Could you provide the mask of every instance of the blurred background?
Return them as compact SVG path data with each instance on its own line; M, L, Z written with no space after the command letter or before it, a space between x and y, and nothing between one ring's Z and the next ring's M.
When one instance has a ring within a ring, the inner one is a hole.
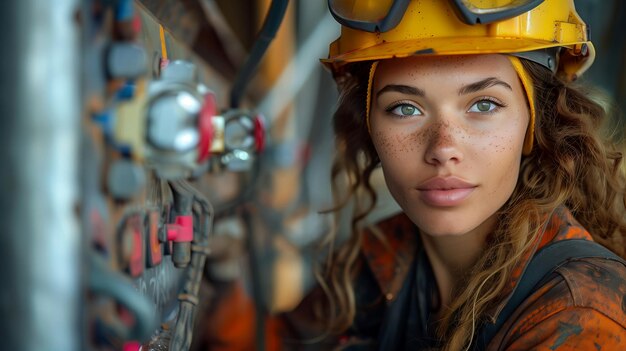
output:
M319 62L339 33L339 26L328 12L324 0L23 0L3 3L0 13L1 72L0 185L3 190L0 211L5 228L0 236L0 332L4 350L139 350L179 350L200 349L201 336L195 335L221 286L241 281L261 316L293 309L314 284L312 269L317 241L330 230L347 231L341 223L335 227L332 216L320 213L331 207L330 169L334 150L331 120L338 95L332 78ZM599 99L618 116L612 128L618 137L626 135L626 2L619 0L575 0L577 9L589 26L598 57L581 82L597 87ZM392 200L383 194L371 221L398 210Z

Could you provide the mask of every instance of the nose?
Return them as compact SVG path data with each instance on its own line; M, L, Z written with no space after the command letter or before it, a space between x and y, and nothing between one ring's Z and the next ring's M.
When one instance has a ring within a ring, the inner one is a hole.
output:
M454 125L447 121L437 121L432 124L427 131L427 147L424 155L426 163L437 166L444 166L450 164L457 164L463 160L463 154L459 142L463 137L463 129Z

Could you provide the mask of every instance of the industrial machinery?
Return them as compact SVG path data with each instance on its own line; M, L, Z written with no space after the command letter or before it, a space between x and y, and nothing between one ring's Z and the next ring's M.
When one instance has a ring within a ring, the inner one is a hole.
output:
M6 0L0 13L2 53L0 106L2 115L0 162L0 213L6 228L0 238L1 275L0 322L2 349L30 351L125 350L190 350L203 304L210 303L202 294L212 294L212 285L244 277L257 309L257 350L263 350L263 314L292 308L313 283L309 269L314 259L309 255L316 239L330 227L330 219L317 213L331 202L328 180L333 141L329 126L336 95L319 82L332 86L329 74L323 75L317 59L326 55L327 44L336 37L338 28L326 10L326 1L291 1L298 4L298 16L289 17L288 0ZM622 1L607 1L604 8L592 0L576 0L580 12L606 27L598 51L605 46L612 52L604 56L607 64L595 65L601 85L622 103L626 91L623 71L626 42L623 35L626 7ZM284 44L269 61L267 48L287 40L276 36L281 25L290 24L292 47ZM263 79L254 80L265 63ZM621 76L607 67L622 69Z

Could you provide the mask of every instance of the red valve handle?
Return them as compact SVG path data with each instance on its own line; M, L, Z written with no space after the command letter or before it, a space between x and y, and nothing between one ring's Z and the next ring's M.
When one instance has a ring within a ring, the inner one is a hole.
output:
M265 138L266 130L264 118L262 114L257 114L254 118L254 128L255 148L258 153L262 152L265 146Z
M193 239L193 219L191 215L186 216L177 216L174 224L167 224L167 237L168 241L181 242L191 242Z
M198 129L200 133L200 138L198 146L198 162L202 162L209 158L211 145L213 141L213 123L212 121L213 117L217 115L217 105L215 95L212 93L206 93L204 104L200 112L198 120Z
M142 344L136 341L127 341L129 342L125 342L123 346L123 351L140 351Z

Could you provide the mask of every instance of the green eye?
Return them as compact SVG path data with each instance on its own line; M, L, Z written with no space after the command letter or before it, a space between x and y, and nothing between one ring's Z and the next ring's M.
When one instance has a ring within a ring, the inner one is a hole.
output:
M485 112L489 111L492 105L490 102L485 101L481 101L477 103L477 107L479 111L484 112Z
M388 111L396 115L401 116L409 116L420 115L422 114L420 110L416 107L412 105L408 104L400 104L390 108Z
M410 115L414 114L414 113L416 109L415 107L408 105L402 105L400 109L402 114L406 115Z
M498 107L502 107L504 106L493 101L487 100L480 100L472 105L468 112L486 113L495 111Z

